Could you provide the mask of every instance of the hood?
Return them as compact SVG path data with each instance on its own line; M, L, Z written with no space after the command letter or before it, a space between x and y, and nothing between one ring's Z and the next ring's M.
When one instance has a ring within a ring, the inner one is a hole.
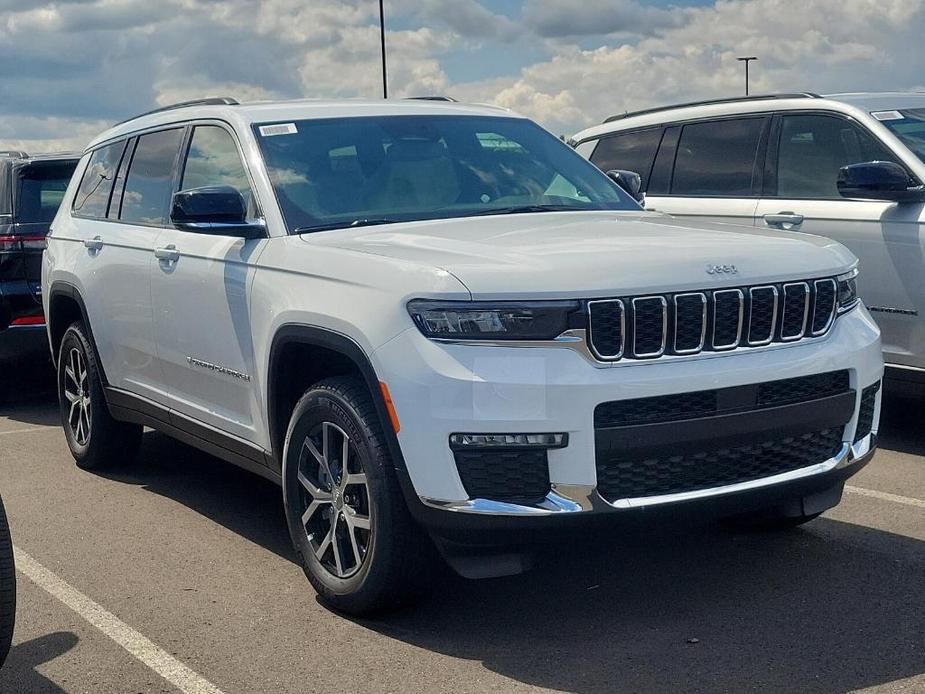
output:
M742 226L681 221L663 214L633 211L629 212L556 212L435 220L306 234L303 239L307 242L438 267L455 275L477 299L594 297L739 286L834 275L848 270L857 260L846 248L831 240L806 234L762 231ZM714 265L735 266L736 272L707 273Z

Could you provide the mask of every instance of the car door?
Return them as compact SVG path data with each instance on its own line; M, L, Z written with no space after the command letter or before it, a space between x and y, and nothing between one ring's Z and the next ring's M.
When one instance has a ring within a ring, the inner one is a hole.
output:
M808 113L785 113L776 117L772 132L764 193L756 212L757 223L771 229L795 230L833 238L847 246L860 259L859 292L881 326L886 362L895 364L923 367L925 363L925 213L922 203L903 203L844 199L839 195L836 184L839 169L846 165L877 160L901 162L871 131L852 119L836 114Z
M150 281L153 252L166 215L167 197L183 131L175 128L103 146L93 153L74 200L73 215L79 218L78 226L83 246L78 263L84 265L75 274L83 279L83 295L95 340L109 384L155 400L162 389L161 373L156 360Z
M260 409L257 399L255 359L250 319L249 288L255 272L255 262L266 239L246 240L232 236L170 228L158 239L159 254L152 275L157 353L164 375L166 404L175 412L252 442L257 441L256 430ZM206 186L232 186L240 192L248 204L249 216L257 216L253 193L234 135L227 127L216 122L193 125L188 136L187 150L181 163L179 189L184 190Z
M688 123L668 129L662 139L646 193L646 208L682 217L752 226L760 189L761 165L770 119L763 114Z

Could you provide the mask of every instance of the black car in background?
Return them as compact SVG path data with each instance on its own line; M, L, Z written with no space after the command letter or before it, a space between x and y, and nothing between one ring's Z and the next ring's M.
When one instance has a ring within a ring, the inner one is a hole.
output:
M46 243L45 238L79 158L79 154L65 153L30 156L24 152L0 151L0 360L48 353L41 299L41 258Z

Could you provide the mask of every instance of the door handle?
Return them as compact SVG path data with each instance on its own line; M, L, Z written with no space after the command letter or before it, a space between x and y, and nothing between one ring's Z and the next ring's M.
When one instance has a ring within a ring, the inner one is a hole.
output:
M788 211L775 214L765 214L763 218L766 224L770 226L786 229L790 229L801 224L804 219L803 215L798 214Z
M163 261L170 263L178 261L180 255L173 243L165 247L155 249L154 254L157 259Z
M103 243L100 236L98 235L90 239L84 240L83 245L89 250L94 251L98 251L103 247Z

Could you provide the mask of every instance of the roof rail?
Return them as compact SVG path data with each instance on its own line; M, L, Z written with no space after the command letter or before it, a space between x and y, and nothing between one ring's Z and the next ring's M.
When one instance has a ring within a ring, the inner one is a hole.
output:
M29 158L28 153L18 150L4 150L0 152L0 157L9 158L15 158L24 159Z
M209 97L206 98L184 101L161 107L136 115L115 124L119 125L141 117L154 114L192 106L215 105L239 105L238 101L231 97Z
M404 100L415 100L434 101L453 102L457 102L456 99L449 96L441 95L433 95L431 96L419 96L405 97Z
M739 97L731 97L698 101L657 107L618 114L606 118L603 122L607 123L635 116L688 107L737 102L801 98L822 98L819 94L808 92L801 92L797 93L789 93L754 95Z

